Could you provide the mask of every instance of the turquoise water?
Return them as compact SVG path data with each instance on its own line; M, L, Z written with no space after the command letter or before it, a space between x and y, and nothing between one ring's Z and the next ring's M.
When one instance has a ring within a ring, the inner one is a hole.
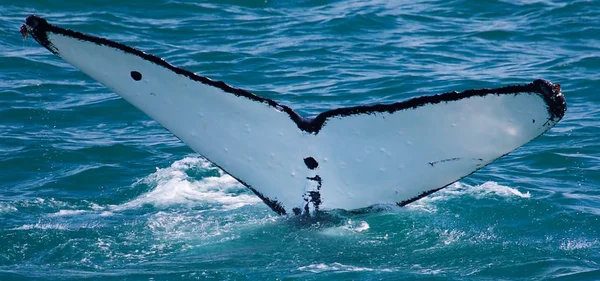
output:
M410 280L600 280L600 94L600 2L596 1L283 1L226 1L203 3L189 0L165 1L30 1L4 0L0 9L0 280ZM31 12L47 18L51 23L119 41L162 57L176 65L287 104L306 116L343 106L397 101L420 95L529 82L541 77L562 85L569 107L564 119L548 133L458 183L406 207L384 206L363 215L334 210L318 221L277 216L246 188L199 156L156 123L110 91L17 32Z

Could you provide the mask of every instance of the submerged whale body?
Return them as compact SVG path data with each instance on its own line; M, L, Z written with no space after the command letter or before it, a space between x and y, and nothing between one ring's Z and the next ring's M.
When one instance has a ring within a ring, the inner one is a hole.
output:
M234 177L250 189L278 214L302 214L324 209L359 209L377 204L394 203L405 205L434 192L468 175L539 136L554 126L565 115L566 103L559 86L540 79L529 84L463 91L420 97L396 103L340 108L324 112L313 118L304 118L285 105L171 65L160 58L116 42L51 25L44 19L33 15L28 17L22 31L25 37L28 33L41 45L109 88L155 120L193 149Z

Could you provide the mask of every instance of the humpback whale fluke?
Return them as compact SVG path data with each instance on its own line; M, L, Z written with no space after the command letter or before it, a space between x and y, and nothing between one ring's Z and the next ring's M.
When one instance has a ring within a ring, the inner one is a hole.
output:
M551 128L565 115L566 103L559 86L540 79L529 84L470 90L414 98L401 102L340 108L324 112L313 118L302 117L288 106L174 66L160 58L123 44L52 25L42 18L32 15L27 18L22 34L29 34L41 45L109 88L162 125L189 146L244 184L278 214L299 214L325 209L356 209L382 203L407 204L434 192L468 175L534 139Z

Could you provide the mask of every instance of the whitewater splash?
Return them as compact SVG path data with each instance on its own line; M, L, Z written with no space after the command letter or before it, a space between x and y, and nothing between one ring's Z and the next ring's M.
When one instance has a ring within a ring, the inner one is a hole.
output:
M495 196L507 198L513 197L526 198L530 198L531 196L530 192L521 193L518 189L509 187L501 185L496 182L489 181L479 185L473 186L466 184L458 182L454 184L449 188L440 193L446 195L447 198L449 194L450 195L460 195L464 194L472 196L478 199L491 196Z
M7 213L17 211L17 209L16 207L11 205L10 203L6 202L0 202L0 214L3 213Z
M430 212L436 212L437 210L435 203L441 201L445 201L464 196L470 196L476 199L493 198L493 197L507 199L519 198L524 199L528 199L532 196L528 191L524 193L515 188L504 186L492 181L488 181L480 185L474 185L474 186L459 182L454 183L441 191L424 198L404 207L410 210L416 210Z
M314 273L331 272L343 273L346 272L371 272L375 271L382 272L391 272L395 270L387 268L379 269L372 268L366 267L362 267L342 264L337 262L333 262L335 263L327 264L321 263L317 264L313 264L297 268L297 270L302 271L306 271Z
M233 178L214 166L204 159L196 157L188 157L177 161L167 168L157 168L156 172L140 180L134 185L145 184L153 188L151 191L142 195L131 201L120 205L112 206L111 210L116 211L137 208L148 204L158 208L163 208L175 205L199 206L208 204L215 205L224 210L230 210L261 202L259 198L248 192L246 188ZM194 169L216 172L217 176L208 176L198 180L188 175L187 172Z
M157 168L155 172L133 183L132 188L149 187L149 191L144 193L133 199L124 203L115 205L101 205L91 202L87 202L87 208L67 209L68 204L58 204L52 198L49 202L53 205L63 207L55 212L47 215L52 218L86 215L111 216L119 212L138 209L147 206L162 209L173 207L183 207L187 209L193 209L197 212L203 212L197 208L221 211L229 211L250 205L254 205L262 201L233 178L204 159L199 157L187 157L173 163L169 168ZM0 210L4 212L16 211L18 207L8 204L2 204ZM40 198L35 201L42 205L47 200ZM190 174L202 174L200 180Z
M117 212L138 209L148 205L161 209L177 206L192 208L207 206L212 210L228 211L251 205L255 205L261 201L233 178L202 158L198 157L187 157L175 162L167 168L157 168L157 171L137 181L133 186L146 185L151 187L149 191L123 204L102 206L95 203L89 203L89 208L83 209L61 209L47 216L52 217L64 217L84 214L97 213L101 216L110 216ZM393 209L404 209L431 212L436 212L436 202L451 200L458 197L469 196L476 199L491 198L518 199L529 199L532 195L528 192L522 192L515 188L501 185L492 181L477 185L470 185L458 182L453 184L441 191L404 207L398 207L391 205L377 205L381 211ZM356 221L348 220L345 225L326 230L323 234L338 235L343 232L350 232L359 233L369 229L369 224L364 221ZM17 206L7 203L2 203L0 210L6 212L17 211ZM187 174L193 171L216 174L198 179ZM63 203L57 202L53 199L49 199L54 207L68 207ZM38 204L44 204L47 200L39 198L34 201Z

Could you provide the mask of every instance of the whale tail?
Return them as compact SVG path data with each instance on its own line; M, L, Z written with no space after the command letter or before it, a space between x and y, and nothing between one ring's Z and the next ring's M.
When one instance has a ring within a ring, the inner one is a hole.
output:
M382 203L407 204L438 190L468 175L534 139L554 126L565 115L566 103L559 86L544 80L536 80L529 84L454 92L415 98L400 102L334 109L320 114L314 118L304 118L289 107L271 100L171 65L164 60L126 45L52 25L42 18L32 15L26 19L24 34L29 34L41 45L112 90L166 128L193 149L234 177L250 189L278 214L299 214L325 209L356 209Z

